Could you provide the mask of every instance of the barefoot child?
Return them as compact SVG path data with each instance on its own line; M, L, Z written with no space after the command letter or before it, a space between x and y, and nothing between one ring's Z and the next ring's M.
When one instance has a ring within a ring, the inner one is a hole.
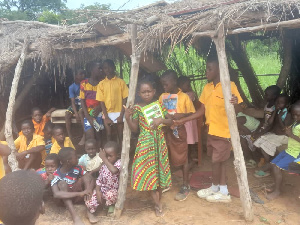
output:
M142 100L132 108L130 106L125 112L125 118L132 132L136 132L140 130L138 141L136 148L132 166L131 185L134 190L143 191L150 191L151 196L155 204L155 212L157 216L162 216L163 214L161 199L162 190L171 186L171 175L168 156L168 151L163 131L159 124L172 125L172 119L164 119L167 114L166 108L158 101L154 100L156 90L154 88L152 82L145 80L141 80L138 86L138 94ZM152 108L156 119L151 118ZM150 112L150 117L146 115L149 110ZM157 110L153 110L155 106Z
M81 108L81 104L79 96L80 92L80 84L82 80L84 80L86 73L84 70L80 69L76 74L74 78L74 82L73 84L69 86L69 97L71 100L71 104L66 111L65 115L66 127L68 135L72 141L71 124L71 120L74 114L76 119L77 123L82 124L84 128L84 126L83 122L84 116ZM84 141L84 134L83 136L79 145L83 145Z
M51 181L53 180L54 176L53 174L59 166L60 164L57 154L52 153L47 155L45 161L45 167L43 168L41 168L36 171L41 177L44 180L46 188L50 187Z
M166 93L164 93L160 96L159 100L167 109L169 118L170 118L176 121L182 118L190 115L195 112L194 106L189 96L180 90L177 85L177 75L175 71L171 70L166 70L161 77L161 82ZM182 168L183 176L183 184L179 192L175 195L175 200L182 201L186 199L190 191L188 176L189 165L188 164L188 153L187 134L185 126L180 125L175 128L177 133L174 133L174 129L167 128L165 134L167 144L170 152L171 158L171 162L174 166Z
M85 154L80 157L79 162L78 164L82 166L85 170L93 175L94 173L99 172L100 166L102 162L102 160L99 156L99 153L97 153L97 144L95 139L88 139L85 143L85 150L87 154Z
M99 172L99 175L96 181L96 187L93 193L92 198L88 201L86 201L86 205L88 209L87 213L89 219L91 223L95 223L96 218L93 213L94 213L99 205L104 205L109 206L108 214L113 213L114 211L114 204L117 202L119 183L119 174L121 163L118 144L116 142L110 141L105 144L104 149L100 149L99 155L103 161L102 165Z
M300 105L296 104L294 104L291 109L292 117L294 121L294 122L291 126L286 128L285 130L286 134L288 137L288 146L286 150L281 152L281 153L274 158L271 162L273 174L275 181L275 186L274 190L270 193L266 195L267 199L272 200L276 198L280 195L281 191L280 190L282 182L282 170L288 170L289 164L290 164L296 160L300 155Z
M11 173L5 176L4 178L0 180L0 218L4 223L6 225L34 225L40 214L40 213L44 213L43 195L44 191L44 184L40 176L33 171L20 170Z
M112 60L106 59L103 64L103 70L105 75L105 79L100 82L97 89L97 94L96 99L100 102L104 117L104 123L106 131L107 137L107 141L111 141L112 130L112 126L117 123L117 131L119 143L122 143L123 131L123 126L124 110L123 105L125 105L127 100L128 94L128 88L125 82L121 79L116 76L115 68L115 64Z
M54 140L55 140L51 148L50 153L53 153L58 154L60 150L64 147L70 147L74 149L76 149L75 148L70 138L65 136L63 128L59 125L55 125L53 129L52 130Z
M92 191L94 187L92 177L84 171L82 167L78 165L78 161L75 150L70 147L65 147L57 154L62 165L53 173L54 177L51 182L51 186L54 198L61 199L70 213L74 224L77 225L84 225L80 218L76 212L74 207L73 202L77 203L84 200L88 200L91 195Z

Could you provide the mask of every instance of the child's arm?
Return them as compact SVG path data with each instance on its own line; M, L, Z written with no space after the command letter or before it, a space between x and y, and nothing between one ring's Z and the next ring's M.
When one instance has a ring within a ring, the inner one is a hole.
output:
M244 116L239 116L241 117L237 117L237 123L239 131L240 134L245 135L251 134L251 131L243 125L246 123L246 117Z
M62 199L68 199L76 197L83 197L89 193L88 189L81 192L72 192L60 191L57 184L54 184L51 188L53 193L53 197L55 198Z
M167 126L172 126L174 123L172 119L155 118L154 118L153 119L153 123L152 127L153 129L157 129L157 127L161 124L163 124Z
M285 132L288 137L292 138L297 141L300 142L300 137L297 136L293 134L292 129L292 127L287 127L289 128L286 128Z
M96 185L96 189L95 187L97 199L98 203L102 203L103 195L101 191L100 186Z
M18 159L22 159L23 158L28 154L32 154L41 152L45 149L45 145L39 145L41 146L37 146L27 150L19 153L20 152L16 153L17 160Z
M71 106L73 110L75 116L78 123L82 122L81 121L77 110L75 102L75 98L70 98L71 100Z
M106 153L104 149L100 149L99 155L101 159L102 159L104 164L108 167L109 171L113 174L117 174L119 171L119 169L109 162L106 156Z
M267 122L269 126L270 125L274 125L273 124L275 120L275 118L278 113L278 109L277 109L273 111L270 118L269 118Z
M0 143L0 156L6 156L10 155L11 151L9 147L7 146L9 145L5 145Z
M107 110L104 102L101 101L100 103L104 117L104 120L106 124L111 125L113 124L113 122L108 116Z
M120 113L120 116L116 119L117 121L117 123L123 123L123 119L125 111L125 109L123 106L122 109ZM122 107L124 104L125 106L127 102L127 98L126 98L122 100Z
M93 170L89 171L90 174L93 174L100 171L101 166L102 168L103 163L104 162L102 162L99 167L98 167Z
M174 115L170 115L173 120L179 120L183 118L187 117L193 114L194 113L175 113Z
M48 117L51 117L51 113L57 109L53 107L45 114L47 118Z
M123 108L124 106L125 112L125 118L131 131L133 132L137 132L138 130L138 120L136 119L132 119L132 116L134 112L134 110L131 106L130 104L128 108L124 105Z
M175 126L181 125L189 121L193 120L198 119L202 116L203 116L205 112L205 108L204 104L201 104L200 108L197 109L195 113L194 113L189 116L183 118L179 120L175 120L174 123Z

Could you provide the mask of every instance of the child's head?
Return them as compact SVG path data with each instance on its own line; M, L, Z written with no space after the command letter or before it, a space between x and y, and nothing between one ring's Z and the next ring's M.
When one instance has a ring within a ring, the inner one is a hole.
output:
M23 134L26 138L28 138L32 137L32 136L34 132L34 125L32 121L30 120L24 120L21 124L21 130Z
M58 157L60 161L63 166L73 167L77 165L78 165L78 159L76 153L74 149L70 147L64 147L59 151L58 156Z
M280 110L288 107L289 101L289 96L285 94L280 94L277 98L275 102L275 108Z
M49 121L45 124L43 131L44 133L44 139L46 140L50 140L52 136L52 132L54 125L54 124Z
M112 141L110 141L106 143L104 147L105 153L106 151L106 156L108 160L111 164L113 164L118 160L120 155L119 154L119 146L116 142Z
M29 170L20 170L8 174L0 180L0 218L5 225L34 225L39 216L39 214L44 212L43 196L44 190L44 183L40 176L36 172Z
M220 76L219 71L219 66L218 57L216 55L212 54L208 56L206 63L206 76L209 82L210 81L214 81L215 79L219 79Z
M294 121L298 122L299 124L300 120L300 104L298 103L296 103L292 105L291 109L291 113Z
M148 79L142 79L138 84L138 94L145 103L147 104L151 103L155 95L156 91L155 86L154 88L154 83Z
M79 69L76 74L74 78L74 82L78 84L83 80L84 80L84 79L86 75L86 71L82 69Z
M63 127L59 125L55 125L52 130L52 135L55 140L59 143L63 143L65 139L65 136Z
M113 60L109 59L106 59L103 63L103 71L105 75L106 76L110 76L115 75L115 72L116 68L114 63Z
M103 71L101 63L97 61L95 61L91 63L90 66L90 77L97 78L99 78L100 79L102 75Z
M57 154L51 153L52 154L48 154L45 159L45 168L47 175L53 174L58 167L60 163L59 164L59 159Z
M268 87L265 89L265 97L264 97L267 102L274 102L279 95L281 91L281 90L277 85L273 85Z
M177 83L178 78L177 73L173 70L168 70L164 72L161 77L161 82L164 89L164 91L169 93L175 91L176 88L178 88Z
M190 91L192 90L191 86L191 82L189 78L185 76L180 76L178 79L177 84L178 82L178 86L184 93L185 91L185 93Z
M35 107L33 107L31 113L32 111L32 118L36 123L40 123L42 120L43 115L40 109L41 108Z
M95 139L88 139L85 143L85 150L88 155L90 158L94 158L96 156L97 150L97 143Z

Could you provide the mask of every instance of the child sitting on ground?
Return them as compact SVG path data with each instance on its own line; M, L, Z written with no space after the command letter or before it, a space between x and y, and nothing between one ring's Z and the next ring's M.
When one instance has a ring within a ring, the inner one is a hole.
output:
M43 164L44 160L46 156L45 149L45 145L44 138L41 136L34 133L34 126L33 122L29 120L26 120L21 123L21 129L22 133L14 142L17 151L16 156L17 159L19 164L19 168L26 170L31 168L36 169L40 168L40 165Z
M269 161L270 163L270 157L274 156L278 147L288 144L288 137L285 135L284 128L291 123L291 116L287 109L289 102L289 97L285 94L280 94L276 100L275 105L275 110L272 114L268 121L268 126L263 131L265 132L260 132L261 136L254 142L254 147L261 148L264 158L267 163L260 171L256 171L255 176L258 177L264 177L270 174L264 172L270 168ZM269 133L262 134L267 131Z
M52 130L53 137L55 140L51 148L50 153L53 153L58 154L61 149L61 148L66 147L70 147L74 149L76 149L75 148L70 138L65 136L63 128L59 125L55 125L53 129Z
M173 120L178 120L188 116L195 112L194 106L189 96L180 90L177 85L177 75L175 71L171 70L166 70L161 77L161 82L166 93L164 93L160 96L159 101L161 103L165 106L168 112L168 117L166 118L171 118ZM183 184L179 192L175 195L175 200L182 201L186 199L190 191L189 181L188 174L189 167L188 160L188 153L187 134L185 126L180 125L176 127L177 131L175 135L174 131L167 126L165 133L166 140L170 153L171 158L171 162L174 166L182 168L183 176Z
M82 167L78 165L78 161L75 150L70 147L63 147L58 154L61 165L53 174L54 178L51 182L51 186L54 198L61 199L64 203L71 215L73 221L75 225L83 225L83 223L78 215L75 210L73 203L77 203L84 200L89 200L93 190L94 186L94 181L91 176L84 171Z
M100 169L98 177L96 181L96 187L93 193L92 198L88 201L86 201L86 205L88 209L87 211L88 217L91 223L94 223L98 221L94 214L93 214L96 210L99 205L104 205L109 206L108 214L114 213L114 209L113 205L117 202L119 183L119 174L121 163L118 144L115 142L110 141L105 144L104 149L100 149L99 155L103 161L103 163Z
M85 171L89 172L93 175L94 173L99 172L100 166L102 162L102 160L99 156L99 153L97 153L97 144L95 139L88 139L85 143L85 150L87 154L85 154L80 157L79 162L78 164L82 166L85 170Z
M74 83L69 86L69 97L71 100L71 104L66 111L65 116L66 127L69 138L72 140L71 123L72 116L75 115L76 121L84 127L84 126L83 122L84 118L83 112L81 108L81 104L79 96L80 94L80 85L81 81L83 81L86 75L86 73L84 70L80 69L76 74L74 78ZM79 144L79 145L83 145L84 143L84 134Z
M34 225L39 216L40 213L44 213L43 195L44 191L44 184L42 180L39 175L38 175L33 171L21 170L10 173L0 180L0 218L4 223L6 225Z
M53 153L47 155L45 161L45 167L43 168L41 168L36 171L41 177L44 180L46 188L50 187L50 184L54 177L53 173L54 173L59 166L60 164L58 157L58 155Z
M288 137L288 146L286 150L281 152L278 156L271 161L272 169L275 181L275 185L274 190L270 191L272 192L266 195L267 199L271 200L276 198L280 195L281 191L280 190L282 182L282 171L280 170L288 170L289 164L290 164L296 160L300 155L300 105L296 104L294 104L291 109L292 117L294 121L294 123L290 126L285 129L285 133Z
M116 69L114 62L108 59L103 62L103 70L106 77L98 84L97 93L96 99L100 102L102 110L104 117L104 123L106 131L107 137L107 141L111 141L112 130L112 126L117 123L117 131L119 143L122 143L123 131L124 109L123 107L126 103L128 95L128 88L124 80L121 79L116 76L115 68Z

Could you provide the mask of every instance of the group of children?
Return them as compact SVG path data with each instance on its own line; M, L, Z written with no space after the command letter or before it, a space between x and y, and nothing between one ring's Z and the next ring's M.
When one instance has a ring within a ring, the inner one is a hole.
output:
M74 224L83 224L74 207L73 203L84 202L90 223L98 222L95 212L99 206L106 206L109 214L113 213L118 194L120 168L121 164L119 147L122 140L123 123L125 118L132 132L139 134L132 165L131 185L134 190L149 192L154 202L154 209L156 216L164 215L161 199L162 193L168 190L172 185L170 164L181 169L183 176L182 185L174 200L184 201L190 193L189 178L189 144L195 144L198 140L196 120L205 114L205 121L208 128L207 143L207 154L212 157L212 185L206 189L202 189L197 192L198 197L211 202L231 202L231 197L228 191L226 177L226 163L230 157L232 148L224 98L221 85L218 61L216 57L208 57L206 67L206 75L209 82L204 88L198 101L190 85L190 80L185 77L178 77L175 71L169 69L163 73L159 81L165 91L157 98L157 82L148 78L139 79L137 91L138 101L132 106L125 107L128 89L124 81L116 76L114 61L107 60L102 64L96 62L91 65L89 78L85 78L86 72L80 69L75 76L75 82L69 88L71 104L66 113L66 126L69 137L65 136L63 127L48 122L52 109L43 116L39 108L32 109L32 120L26 120L21 123L21 132L15 143L17 150L16 157L21 169L37 169L36 173L43 179L43 186L50 190L58 204L63 203L71 214ZM265 163L254 175L263 176L270 170L274 171L275 187L267 197L273 199L279 195L282 178L281 169L287 170L292 162L294 172L300 152L300 104L295 103L289 111L289 97L281 93L277 86L270 86L265 91L267 103L264 109L264 120L261 122L249 114L242 104L242 99L235 84L231 82L232 97L229 102L234 105L243 148L247 166L254 165L260 151ZM86 153L78 159L72 139L70 118L74 115L77 121L82 123L84 136L78 144L84 144ZM0 142L0 180L5 171L16 183L21 173L25 177L31 175L20 172L9 175L10 169L7 162L10 151L5 142ZM0 217L6 225L16 225L18 217L9 218L9 212L4 213L1 209ZM0 181L0 196L1 190L7 189L8 178ZM119 143L112 141L112 130L115 126ZM277 155L278 147L287 143L286 149ZM39 210L43 208L41 199L34 205ZM102 136L101 129L106 131L106 145ZM33 214L28 220L36 220L38 214ZM33 181L39 185L36 177L32 176ZM1 196L0 206L4 204Z

